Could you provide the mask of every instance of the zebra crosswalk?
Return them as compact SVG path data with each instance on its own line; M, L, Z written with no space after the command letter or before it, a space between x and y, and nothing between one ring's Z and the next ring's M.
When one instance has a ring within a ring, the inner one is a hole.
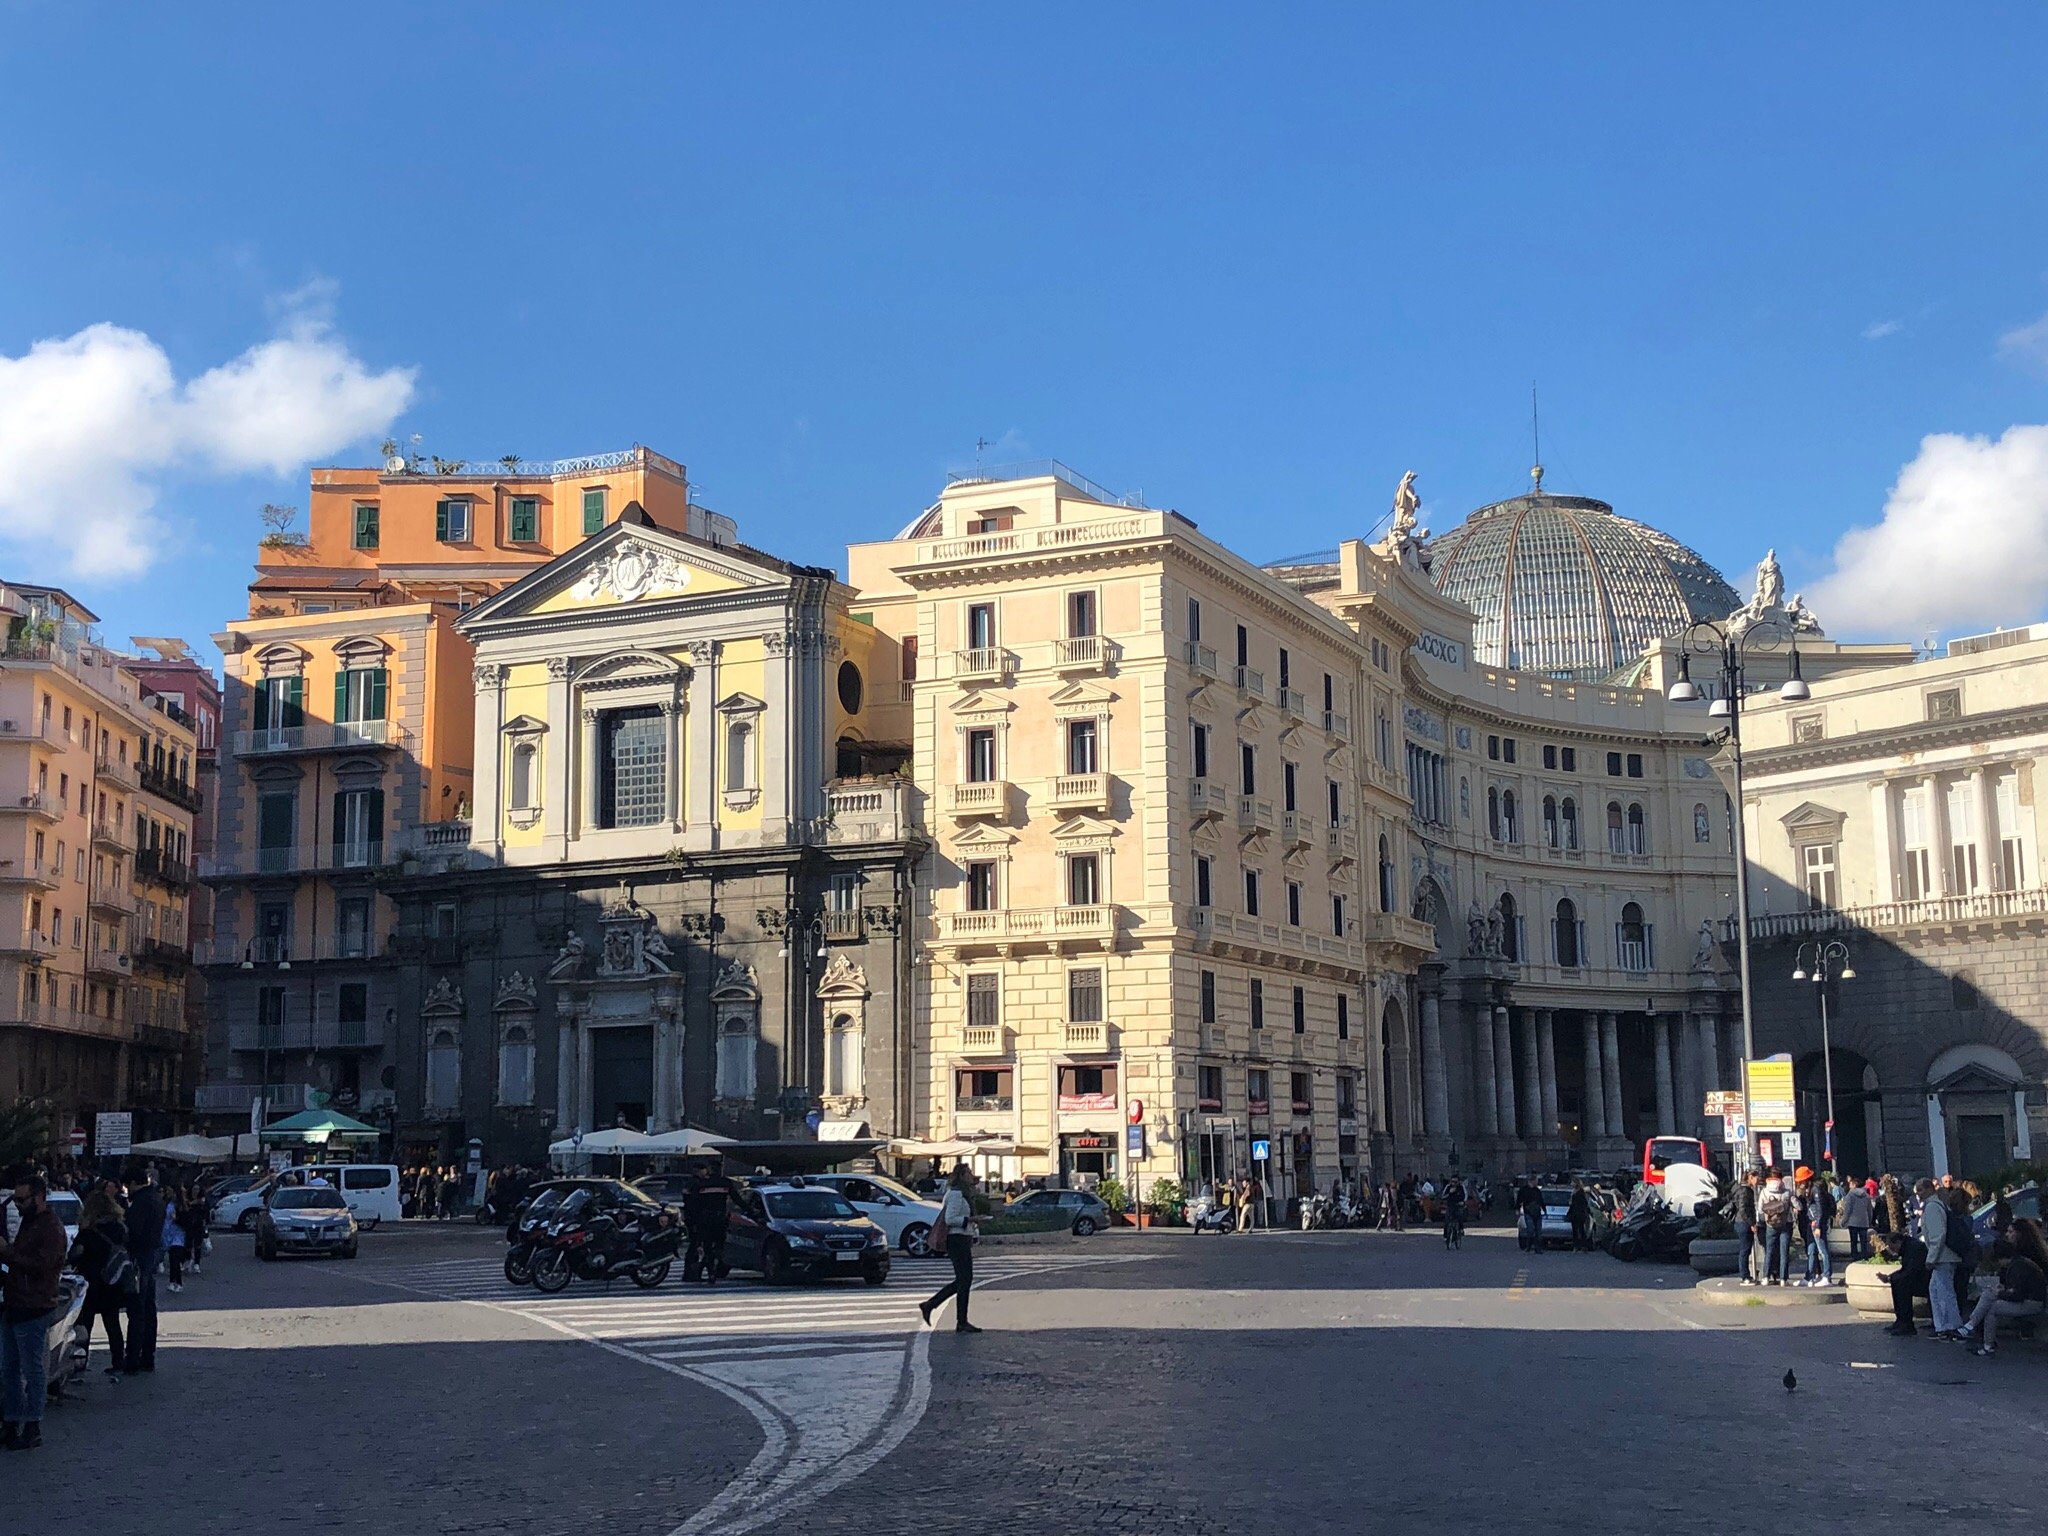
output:
M673 1279L650 1292L622 1280L607 1286L578 1282L551 1296L507 1283L500 1262L484 1259L454 1259L360 1270L358 1278L440 1299L488 1304L568 1333L668 1364L795 1356L819 1356L899 1348L904 1336L922 1328L917 1305L950 1277L951 1267L945 1260L897 1258L882 1286L834 1281L769 1288L750 1278L733 1278L712 1287ZM1078 1259L1065 1256L991 1253L976 1263L976 1287L1122 1258Z

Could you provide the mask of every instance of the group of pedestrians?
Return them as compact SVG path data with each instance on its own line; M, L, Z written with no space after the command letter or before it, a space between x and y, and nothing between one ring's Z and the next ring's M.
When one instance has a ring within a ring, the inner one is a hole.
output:
M80 1322L88 1350L94 1329L105 1332L109 1349L108 1379L116 1381L155 1372L157 1351L159 1274L171 1292L181 1291L187 1275L199 1275L207 1244L205 1193L195 1185L164 1183L153 1166L129 1182L114 1176L78 1182L81 1203L76 1243L70 1242L49 1199L49 1176L25 1166L13 1172L7 1235L0 1235L0 1306L4 1306L4 1329L0 1329L0 1376L5 1376L0 1447L31 1450L41 1444L41 1423L48 1390L49 1332L63 1303L61 1275L68 1264L87 1281Z
M1839 1225L1847 1230L1851 1259L1867 1256L1878 1181L1841 1180L1801 1164L1788 1180L1781 1167L1747 1173L1732 1190L1731 1215L1737 1246L1739 1283L1744 1286L1785 1286L1823 1288L1836 1284L1828 1235ZM1801 1275L1794 1280L1792 1271L1795 1254L1801 1259Z
M2002 1200L1995 1202L1989 1225L1992 1239L1987 1250L1980 1242L1973 1215L1982 1198L1974 1186L1922 1178L1913 1187L1909 1203L1892 1189L1891 1228L1876 1239L1880 1256L1900 1261L1888 1278L1893 1296L1894 1321L1889 1331L1904 1338L1917 1335L1912 1303L1923 1294L1928 1300L1934 1339L1962 1343L1980 1357L1995 1354L2000 1321L2032 1319L2048 1313L2048 1241L2038 1220L2015 1218ZM1978 1281L1974 1303L1969 1300L1973 1276Z
M464 1177L455 1166L420 1165L400 1171L401 1215L406 1218L453 1220L459 1213L463 1198Z

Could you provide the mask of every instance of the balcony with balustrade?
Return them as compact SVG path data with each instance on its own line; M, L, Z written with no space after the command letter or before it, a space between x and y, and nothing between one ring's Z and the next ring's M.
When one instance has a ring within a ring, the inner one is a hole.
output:
M1287 850L1305 849L1313 845L1315 838L1315 818L1309 814L1297 811L1286 811L1281 813L1281 842Z
M1047 803L1053 810L1062 812L1088 810L1107 812L1111 807L1111 780L1109 775L1101 773L1079 773L1054 776L1048 787Z
M1008 1030L1000 1025L981 1025L970 1024L961 1026L960 1051L963 1056L982 1058L1007 1057L1010 1051Z
M1285 713L1294 719L1306 721L1308 717L1305 697L1300 691L1287 686L1282 686L1277 690L1276 703Z
M1190 641L1185 645L1185 659L1189 667L1199 675L1214 680L1220 677L1218 657L1213 647Z
M1351 734L1351 724L1348 714L1331 709L1327 709L1322 712L1322 724L1325 732L1335 738L1348 741Z
M1009 812L1012 785L1006 779L950 783L945 786L942 799L948 815L957 819L992 818L1006 818Z
M1334 860L1355 860L1359 852L1359 834L1350 817L1346 815L1340 823L1329 826L1325 832L1325 843L1327 855Z
M1102 1053L1108 1050L1110 1042L1110 1025L1104 1021L1070 1021L1065 1024L1063 1039L1066 1050L1077 1052Z
M58 888L64 876L63 871L52 858L38 859L31 852L19 861L0 861L0 885L18 885L46 891Z
M149 881L179 890L189 887L194 877L192 869L185 861L166 854L158 847L139 849L134 856L134 875L138 880Z
M1053 667L1060 672L1079 675L1108 670L1117 661L1120 650L1115 641L1100 635L1064 637L1055 641L1053 649Z
M1189 783L1189 805L1192 819L1198 822L1222 819L1231 813L1231 797L1226 787L1216 780L1204 778L1190 778Z
M1368 944L1402 949L1417 959L1427 958L1436 952L1436 930L1427 922L1396 912L1366 911L1356 921L1358 936Z
M100 882L89 893L87 904L90 911L99 916L126 919L134 915L138 906L137 898L128 891L112 884Z
M117 822L113 817L101 816L94 819L92 825L92 841L95 846L107 850L123 853L130 852L129 831L125 821Z
M89 974L105 979L125 979L132 975L134 966L132 958L125 948L101 942L88 945L86 967Z
M1237 826L1240 833L1271 832L1275 827L1275 809L1272 801L1255 796L1244 795L1237 798Z
M1984 934L2014 923L2040 924L2048 915L2048 888L2033 887L1901 900L1844 907L1822 907L1752 916L1750 926L1752 940L1803 939L1833 934L1938 931ZM1723 938L1734 942L1735 922L1730 918L1723 923Z
M1118 931L1118 908L1110 905L1090 905L942 912L934 916L936 942L956 952L1024 947L1085 948L1113 949Z
M61 946L47 934L39 930L22 929L10 935L0 936L0 955L33 960L39 960L55 955Z
M974 685L1005 682L1016 670L1018 660L1013 653L999 645L959 649L953 653L952 675L956 682Z
M241 758L360 749L404 749L410 740L408 732L387 719L344 722L309 722L293 726L279 726L237 731L233 738L233 754Z
M0 801L0 814L19 814L41 822L54 822L62 817L64 811L53 796L46 793L31 792L7 801Z
M822 825L814 829L814 840L830 846L901 842L916 835L911 780L889 775L885 777L834 780L825 789L825 817Z
M142 792L155 796L196 814L202 807L202 796L196 787L186 780L174 778L160 770L144 767L139 769L137 776Z
M95 773L100 782L107 787L133 791L139 789L139 781L135 766L125 758L111 753L103 753L95 757Z
M1234 668L1233 678L1237 691L1246 698L1262 702L1266 699L1266 681L1262 671L1245 665L1240 665Z

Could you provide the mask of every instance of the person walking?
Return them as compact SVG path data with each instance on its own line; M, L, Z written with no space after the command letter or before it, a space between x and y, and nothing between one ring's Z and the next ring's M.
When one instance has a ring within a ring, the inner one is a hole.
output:
M1798 1214L1796 1198L1786 1187L1782 1175L1774 1168L1763 1186L1758 1202L1759 1218L1765 1231L1765 1285L1784 1286L1789 1278L1790 1252Z
M1542 1230L1543 1202L1540 1188L1533 1179L1525 1179L1518 1188L1517 1205L1519 1213L1519 1243L1524 1250L1534 1254L1542 1252Z
M434 1219L438 1216L440 1181L437 1170L431 1166L425 1166L416 1185L420 1219Z
M124 1375L132 1375L154 1371L157 1336L157 1274L164 1262L163 1235L165 1220L165 1203L155 1167L150 1166L130 1199L127 1215L128 1251L136 1266L135 1288L126 1295L127 1329Z
M182 1191L175 1189L166 1192L161 1230L161 1243L165 1254L168 1288L174 1294L182 1292L183 1272L186 1244L186 1232L181 1220Z
M1816 1176L1814 1170L1802 1165L1795 1173L1795 1186L1799 1209L1799 1228L1805 1249L1805 1275L1800 1284L1807 1289L1832 1287L1832 1262L1828 1242L1832 1199L1824 1180Z
M1730 1215L1737 1249L1739 1285L1746 1287L1756 1287L1759 1283L1755 1250L1755 1237L1757 1222L1759 1177L1753 1170L1744 1174L1735 1184L1731 1193Z
M41 1176L25 1170L15 1178L13 1196L19 1224L12 1240L0 1238L0 1259L6 1266L0 1277L0 1421L0 1444L9 1449L32 1450L41 1444L41 1423L47 1398L48 1331L61 1297L60 1276L69 1246L63 1225L47 1202L47 1184Z
M439 1191L439 1205L441 1220L453 1220L457 1213L462 1187L461 1175L454 1166L444 1168Z
M1866 1186L1850 1179L1846 1184L1838 1207L1838 1218L1848 1237L1850 1262L1868 1258L1870 1250L1870 1233L1873 1217L1873 1199Z
M1993 1244L1989 1254L1994 1264L2000 1266L1998 1285L1986 1284L1959 1338L1974 1347L1973 1354L1988 1357L1995 1353L1998 1321L2002 1317L2018 1318L2040 1316L2048 1307L2048 1275L2031 1259L2020 1254L2011 1237L2000 1236Z
M81 1319L88 1351L94 1323L101 1323L108 1338L110 1361L106 1376L118 1381L124 1365L124 1342L121 1315L127 1284L134 1280L135 1266L128 1254L125 1212L110 1182L103 1182L86 1198L80 1214L79 1268L89 1282Z
M1582 1180L1575 1178L1572 1182L1572 1192L1566 1215L1572 1231L1573 1250L1583 1252L1591 1250L1591 1207L1590 1198Z
M207 1202L194 1185L188 1185L179 1203L179 1222L185 1234L185 1268L190 1275L199 1276L207 1240Z
M1954 1339L1961 1333L1962 1321L1956 1278L1961 1251L1950 1243L1951 1212L1934 1181L1923 1178L1914 1186L1921 1203L1921 1238L1926 1248L1926 1261L1929 1268L1928 1295L1936 1339Z
M971 1197L975 1178L972 1169L963 1163L955 1167L942 1202L939 1220L946 1225L945 1255L952 1264L954 1278L918 1307L925 1325L930 1326L932 1313L948 1299L955 1299L956 1332L973 1333L983 1331L969 1322L968 1313L973 1274L972 1249L978 1238L978 1221Z

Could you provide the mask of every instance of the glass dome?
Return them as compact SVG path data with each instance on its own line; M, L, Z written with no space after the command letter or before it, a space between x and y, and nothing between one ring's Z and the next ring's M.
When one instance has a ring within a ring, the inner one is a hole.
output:
M1437 590L1469 606L1476 614L1474 656L1483 664L1586 680L1603 679L1634 662L1649 644L1677 633L1699 618L1726 618L1742 601L1717 570L1691 549L1650 526L1617 515L1604 501L1537 491L1478 509L1463 524L1432 540L1424 557Z

